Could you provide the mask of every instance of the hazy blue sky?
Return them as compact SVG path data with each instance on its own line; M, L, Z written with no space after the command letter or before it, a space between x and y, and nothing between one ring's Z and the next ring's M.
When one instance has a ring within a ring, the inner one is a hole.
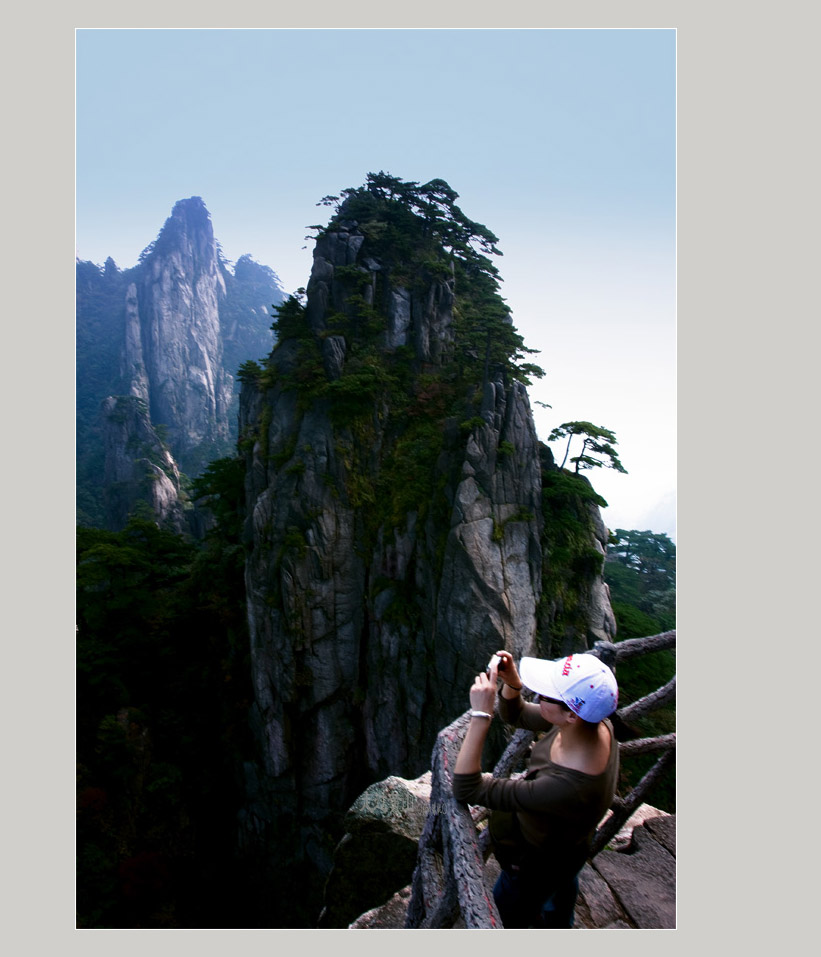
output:
M615 430L627 476L603 469L587 474L610 505L602 514L608 527L649 529L675 536L676 441L675 428L675 30L642 30L185 30L79 30L77 34L77 256L100 263L110 254L121 267L133 266L179 199L199 194L211 213L216 236L230 261L247 252L276 271L288 293L307 283L312 259L306 225L326 222L331 211L315 205L323 196L363 184L367 172L383 170L407 180L445 179L459 194L463 211L495 232L504 256L496 261L515 324L548 374L529 389L539 436L569 419L583 419Z

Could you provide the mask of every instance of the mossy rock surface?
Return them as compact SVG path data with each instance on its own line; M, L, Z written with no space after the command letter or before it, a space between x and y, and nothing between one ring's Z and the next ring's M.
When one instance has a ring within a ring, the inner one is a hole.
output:
M382 904L411 881L416 862L418 843L429 810L429 774L415 782L393 776L372 785L358 797L347 813L345 820L346 832L334 852L334 864L325 887L325 905L319 923L322 928L346 928L362 913Z

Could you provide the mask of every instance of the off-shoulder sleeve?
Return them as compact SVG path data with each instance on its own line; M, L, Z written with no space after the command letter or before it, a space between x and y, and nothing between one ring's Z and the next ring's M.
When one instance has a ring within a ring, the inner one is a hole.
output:
M542 776L531 779L520 778L516 779L494 778L489 774L476 773L470 774L453 774L453 794L457 800L490 808L507 811L523 811L535 813L548 813L560 816L574 816L579 795L576 781L560 773Z
M481 785L482 773L479 771L471 773L454 773L453 778L453 794L457 801L468 803L479 803L472 800L472 795L478 790Z

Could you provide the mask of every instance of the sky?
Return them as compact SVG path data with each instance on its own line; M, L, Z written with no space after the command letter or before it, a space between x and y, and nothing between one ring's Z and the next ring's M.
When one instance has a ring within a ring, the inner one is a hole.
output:
M158 233L177 200L201 195L224 253L231 262L246 253L275 271L287 293L308 284L313 250L306 226L326 223L333 210L317 205L323 196L364 184L367 173L382 170L410 182L444 178L459 195L458 204L469 218L484 224L499 238L501 286L515 325L547 374L528 388L539 438L545 442L553 428L570 420L585 420L614 431L625 474L602 468L586 473L609 506L601 511L608 528L646 529L676 537L676 33L673 29L367 29L141 30L79 29L76 34L76 254L99 264L109 256L128 269ZM565 443L550 445L560 461Z

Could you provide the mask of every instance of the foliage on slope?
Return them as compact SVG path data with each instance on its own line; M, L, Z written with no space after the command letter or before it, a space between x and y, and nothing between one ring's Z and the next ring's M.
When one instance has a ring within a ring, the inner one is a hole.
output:
M590 582L601 573L603 555L594 547L595 527L591 507L604 507L608 504L593 488L586 478L555 467L550 450L544 444L541 448L542 466L542 501L544 520L543 542L546 559L543 568L540 624L542 652L546 657L555 657L584 649Z
M242 550L236 537L220 532L199 548L149 522L134 520L120 533L81 528L77 532L77 920L80 927L150 927L221 926L242 910L241 873L235 869L235 822L240 800L236 775L238 760L250 754L247 726L248 688L247 637L242 590ZM229 495L231 483L222 475L222 484Z
M120 358L125 338L125 301L126 275L118 270L110 258L102 270L92 262L78 261L76 284L76 346L77 368L76 396L77 490L77 517L80 524L101 527L105 524L101 487L104 465L102 427L99 416L100 403L109 395L121 393L124 388L119 372Z
M501 366L509 375L528 384L530 376L542 377L544 370L524 359L532 353L512 324L508 307L499 293L500 275L490 256L500 256L497 237L484 225L469 219L456 203L458 195L444 180L436 179L422 185L381 172L368 174L365 186L343 190L339 196L327 196L321 203L334 206L335 212L327 226L314 226L318 237L346 222L355 221L366 238L365 250L388 266L393 283L424 290L434 278L454 279L457 295L454 313L454 341L444 362L454 364L449 378L480 382L488 366ZM376 302L373 309L378 313L385 303Z
M661 633L676 628L675 605L676 546L667 535L650 531L616 529L612 534L603 575L611 590L612 604L618 627L618 639L623 640ZM620 706L628 704L666 684L676 673L676 650L664 650L630 659L619 665ZM676 728L676 709L674 703L656 711L636 724L643 737L674 732ZM649 799L663 810L675 812L675 774L674 770ZM655 761L655 755L633 757L622 771L625 784L635 784Z

